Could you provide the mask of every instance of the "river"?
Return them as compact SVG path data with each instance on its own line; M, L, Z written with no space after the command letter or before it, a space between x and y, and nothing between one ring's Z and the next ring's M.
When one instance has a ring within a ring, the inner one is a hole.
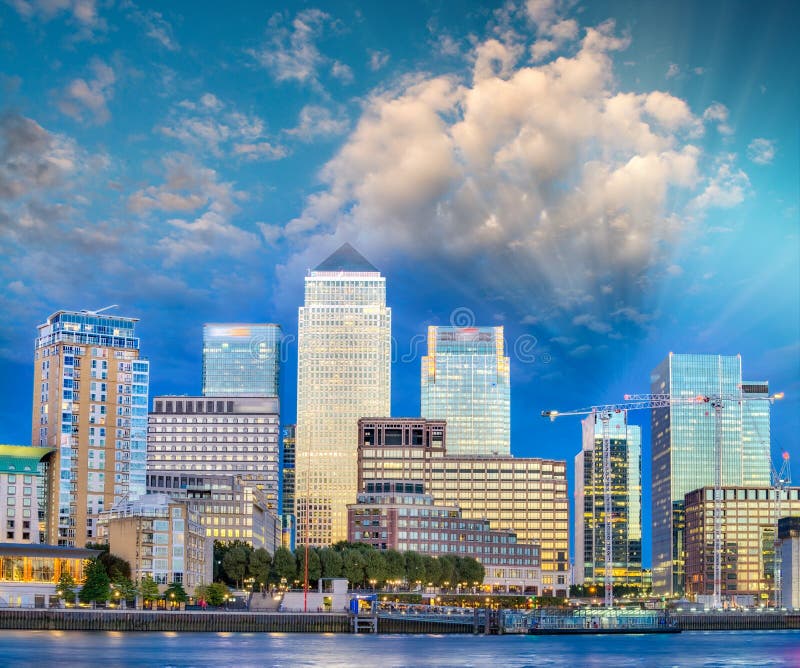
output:
M564 637L442 635L251 634L245 633L173 633L26 631L0 631L0 666L11 667L92 666L96 668L123 666L233 666L240 668L251 666L390 667L459 667L470 666L572 668L610 666L614 668L646 666L676 668L714 668L726 666L759 667L779 666L800 667L800 631L685 632L677 635L590 636Z

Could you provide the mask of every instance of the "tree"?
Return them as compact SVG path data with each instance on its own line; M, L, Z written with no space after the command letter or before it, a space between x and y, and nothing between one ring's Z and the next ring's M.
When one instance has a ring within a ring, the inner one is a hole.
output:
M227 572L224 564L227 554L232 551L236 551L240 555L228 563L238 564L241 560L241 553L244 552L245 556L245 569L253 550L253 546L238 539L230 542L214 541L214 568L213 575L215 580L220 579L231 585L237 585L245 576L236 577L236 567L234 564L234 573Z
M447 587L454 586L458 580L458 565L457 558L453 555L444 555L438 559L440 568L439 585Z
M425 570L425 563L422 556L418 553L413 551L407 551L405 555L406 579L409 585L417 583L427 582Z
M471 557L463 558L459 563L459 581L465 582L471 586L477 583L482 584L485 576L485 567L478 561Z
M68 571L62 572L57 585L56 586L56 593L67 603L74 603L76 594L76 584L72 575Z
M109 578L114 581L124 578L131 578L132 571L129 562L118 556L110 553L109 545L105 543L93 543L89 542L85 546L90 549L101 550L97 558L103 565Z
M115 592L119 592L119 597L115 595L115 599L118 598L118 602L123 601L125 602L135 600L138 593L138 589L135 583L128 578L123 577L113 581L112 586Z
M284 547L280 547L276 551L273 557L273 571L275 578L279 581L285 580L287 583L291 583L295 579L297 571L295 558L291 551Z
M181 583L173 581L165 591L164 596L165 598L171 605L184 603L188 600L188 596Z
M320 560L322 569L322 577L329 578L338 578L342 577L343 560L340 552L332 548L326 547L318 550Z
M308 578L310 583L316 583L322 575L322 570L320 558L317 552L314 548L309 547L308 554ZM296 578L304 579L305 575L305 546L298 546L295 552L297 565Z
M395 550L388 550L382 554L385 562L386 574L385 572L386 580L394 582L403 581L406 577L406 566L403 554Z
M227 578L231 580L239 587L246 574L249 557L249 553L242 545L236 545L227 550L222 562L222 568Z
M374 581L376 585L382 584L387 578L387 572L385 559L383 554L377 550L373 550L365 554L365 562L364 567L366 578L371 584Z
M442 570L438 558L426 555L422 557L424 563L425 573L424 583L430 583L435 586L440 586Z
M269 576L272 564L272 557L266 549L262 548L257 548L250 556L248 567L248 576L253 578L254 582L263 587L268 581Z
M155 582L150 574L147 574L142 577L139 586L139 590L144 601L153 601L160 598L160 594L158 586Z
M219 606L223 604L227 595L229 594L229 591L223 582L215 582L204 587L203 597L209 605L215 606Z
M105 602L109 600L110 596L110 581L104 566L98 559L91 561L86 569L86 576L84 584L79 594L79 600L84 603L97 602Z
M351 586L358 586L363 584L366 578L365 567L366 560L363 552L358 549L346 549L343 556L343 574L348 580Z

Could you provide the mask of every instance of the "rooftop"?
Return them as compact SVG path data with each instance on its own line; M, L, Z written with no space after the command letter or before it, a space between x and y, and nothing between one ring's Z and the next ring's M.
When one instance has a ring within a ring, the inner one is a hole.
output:
M0 473L13 474L30 474L34 475L38 474L38 464L45 457L51 453L56 452L54 448L28 446L22 445L10 445L0 444Z
M313 270L316 272L336 272L379 273L378 269L376 268L354 248L346 242Z

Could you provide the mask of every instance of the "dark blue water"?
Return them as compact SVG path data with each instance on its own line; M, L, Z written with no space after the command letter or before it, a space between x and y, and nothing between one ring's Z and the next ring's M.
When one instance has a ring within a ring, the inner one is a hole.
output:
M317 666L358 668L377 667L455 667L470 666L571 668L609 666L616 668L640 666L669 667L716 667L731 666L754 667L787 666L800 668L800 631L730 632L695 632L672 635L548 637L509 636L442 636L310 634L149 633L28 631L0 631L0 665L6 667L29 666L93 666L97 668L120 666L237 666Z

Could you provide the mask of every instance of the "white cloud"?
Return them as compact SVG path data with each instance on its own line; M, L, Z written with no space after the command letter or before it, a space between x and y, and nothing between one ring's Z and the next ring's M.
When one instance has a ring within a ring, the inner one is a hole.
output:
M729 113L726 106L718 102L714 102L704 111L703 116L704 120L711 123L716 123L718 132L724 135L729 135L733 134L733 130L729 123Z
M133 20L141 25L145 31L145 35L159 43L161 46L170 51L178 51L180 47L175 38L172 26L164 17L162 13L154 10L148 10L144 11L134 10L130 15Z
M674 63L670 63L667 70L666 75L665 75L667 79L674 78L680 74L680 69L678 65Z
M93 121L98 124L103 124L110 120L110 114L107 104L113 97L114 91L113 86L116 80L115 72L109 65L98 59L94 59L90 66L95 77L89 79L78 78L71 81L60 96L58 103L59 109L64 113L79 121L83 121L89 112Z
M304 141L310 141L316 137L326 137L339 135L345 132L349 126L349 121L345 118L334 118L327 108L315 105L305 105L299 114L298 125L294 128L286 130L287 134L296 136Z
M390 58L389 52L373 50L369 50L369 66L372 71L377 71L383 68L388 62Z
M766 165L773 162L776 152L776 148L774 140L770 140L765 138L756 138L751 141L747 149L747 157L753 162L759 165Z
M731 208L741 203L750 190L750 181L745 172L733 165L733 156L724 156L717 161L717 172L707 179L704 190L690 202L690 209L702 212L712 208Z
M268 43L261 49L249 51L250 55L270 71L277 81L296 81L302 83L317 83L318 69L329 60L320 53L315 41L322 33L325 26L331 24L331 17L326 13L318 9L307 9L298 13L288 26L284 16L280 14L273 15L268 24Z
M10 0L9 4L13 6L21 16L28 19L37 18L46 21L52 20L60 14L65 13L77 22L86 26L96 26L99 22L95 0Z
M355 79L351 68L347 65L338 61L334 61L331 67L331 75L345 83L350 83Z

